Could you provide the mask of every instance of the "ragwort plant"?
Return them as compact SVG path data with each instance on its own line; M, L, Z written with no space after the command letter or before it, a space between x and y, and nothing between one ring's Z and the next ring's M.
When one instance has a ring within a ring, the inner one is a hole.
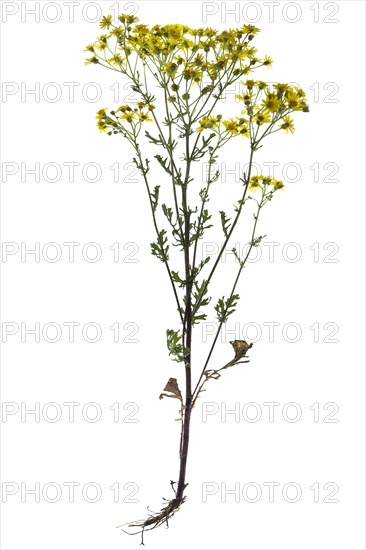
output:
M117 25L110 14L102 18L100 25L106 32L85 48L90 55L85 63L98 65L122 74L140 99L137 103L122 105L113 110L100 109L97 114L97 127L109 135L116 134L128 141L134 152L133 161L143 178L151 211L156 240L151 245L151 253L164 264L174 297L180 327L166 330L168 354L172 359L182 365L185 375L185 390L183 396L176 378L170 378L160 397L171 397L179 401L181 425L178 480L170 482L174 495L159 512L150 514L146 519L128 524L143 536L145 532L168 522L186 499L186 471L192 410L207 382L221 377L223 371L240 363L248 362L246 355L252 344L239 340L232 341L235 357L220 368L208 368L223 325L234 312L239 299L237 285L252 248L259 245L263 237L257 235L257 225L262 209L284 185L282 181L268 175L252 175L253 158L265 139L277 132L294 133L294 124L290 115L297 111L309 111L302 88L282 83L272 85L247 77L262 66L271 67L272 60L269 56L260 57L252 42L259 29L252 25L220 31L210 28L193 29L183 24L156 25L152 27L138 23L137 16L119 15ZM214 308L218 324L216 333L204 363L196 374L193 367L193 331L207 316L212 282L222 256L228 248L244 207L249 201L254 208L251 237L244 255L232 248L238 266L227 295L219 298ZM240 196L231 213L220 211L215 219L208 209L209 195L220 176L216 163L222 148L234 139L239 139L248 151L248 167L240 179ZM198 245L216 218L221 226L224 240L213 265L209 263L211 256L200 257ZM143 155L142 140L163 150L154 157L166 179L163 188L170 187L170 203L161 203L161 184L155 186L150 177L150 160ZM219 112L218 104L228 87L241 81L240 110L227 120ZM208 174L198 194L194 189L193 164L207 162ZM172 252L178 253L179 266L172 267Z

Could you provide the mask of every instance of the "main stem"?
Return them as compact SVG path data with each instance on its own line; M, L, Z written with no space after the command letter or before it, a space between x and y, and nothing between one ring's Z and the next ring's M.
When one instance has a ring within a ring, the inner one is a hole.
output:
M186 324L186 346L189 351L187 352L185 364L186 386L185 404L183 422L182 435L180 453L180 462L179 477L176 496L177 500L181 500L186 486L185 479L188 454L190 429L190 425L192 405L192 391L191 368L191 354L192 330L192 324L191 320L192 316L191 299L191 291L189 288L189 294L186 295L187 301L186 305L187 309Z
M191 215L187 200L187 190L189 181L191 160L189 148L189 136L188 127L186 127L186 169L185 180L182 186L182 206L184 214L184 255L185 277L186 282L185 311L183 333L185 337L183 340L185 349L185 376L186 380L185 395L185 402L180 453L180 463L179 476L176 497L178 501L182 500L184 491L186 486L185 479L189 445L190 425L192 405L192 377L191 370L192 322L192 299L193 273L191 273L190 258L190 217Z
M186 475L186 470L188 454L189 443L190 427L191 413L192 409L192 396L186 396L184 416L182 445L180 458L180 462L179 477L176 495L176 500L182 500L185 487L186 487L185 479ZM186 378L187 376L187 369L186 371ZM190 380L190 373L188 376Z
M192 294L193 276L190 272L190 259L189 255L190 243L190 212L187 203L187 189L189 178L191 159L189 153L189 135L186 138L186 153L187 165L185 181L182 186L182 204L184 215L185 228L184 241L185 274L186 284L186 304L184 320L183 333L185 335L184 344L187 350L185 361L186 390L182 432L180 446L180 462L179 477L176 495L178 501L182 500L186 484L185 479L189 445L190 427L191 415L194 402L194 391L192 394L191 353L192 331L192 315L193 315L191 298ZM245 188L243 197L239 207L237 216L233 223L228 235L224 246L206 284L208 284L224 249L234 229L241 212L251 173L254 149L252 142L248 173L245 184ZM198 385L202 377L213 350L221 328L220 326L208 359L202 372ZM242 270L242 266L237 276L231 295L233 295L234 291ZM193 261L195 261L195 252Z

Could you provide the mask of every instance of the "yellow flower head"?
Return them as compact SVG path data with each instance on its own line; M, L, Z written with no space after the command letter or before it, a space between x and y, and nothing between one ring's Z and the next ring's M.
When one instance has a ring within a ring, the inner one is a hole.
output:
M118 124L112 119L108 116L105 108L101 108L96 114L97 122L97 126L101 132L105 132L110 128L115 128Z
M249 34L253 35L258 33L259 31L260 33L260 29L252 25L244 25L241 29L244 34Z
M237 120L233 119L230 119L222 122L227 132L232 134L235 135L239 134L239 126Z
M249 181L249 189L253 191L255 191L258 189L262 189L261 177L259 176L252 176Z
M117 53L107 60L108 62L109 63L118 67L123 65L126 58L124 58L118 53Z
M100 27L103 28L109 29L112 24L113 19L112 15L106 15L108 16L103 16L100 22Z
M256 81L252 80L247 80L245 83L245 84L249 89L253 88L256 84Z
M284 185L282 180L274 180L270 183L273 185L274 189L274 190L278 190L282 189L283 190L285 186Z
M106 35L101 35L98 39L96 46L98 50L102 51L106 49L108 44L108 36Z
M95 45L96 46L94 43L92 44L87 45L84 51L86 51L94 53L95 49Z
M164 72L166 72L167 75L173 77L177 73L178 67L177 63L171 62L163 64L163 68Z
M267 187L272 185L273 189L269 194L272 194L274 191L285 188L282 180L278 180L270 176L257 175L251 177L249 181L249 190L256 191L257 189L261 189L265 191L269 188Z
M99 59L95 55L90 58L86 59L85 63L86 65L91 64L99 64Z
M263 60L263 65L266 66L271 67L273 63L273 59L270 57L266 55Z
M221 117L220 115L216 116L212 115L208 117L207 116L203 117L197 122L199 122L199 126L196 131L200 133L206 129L214 129L219 127L220 119L221 121Z
M270 123L272 118L270 112L261 110L254 116L253 121L259 125L261 125L265 123Z
M152 122L152 118L149 116L148 112L144 113L145 112L140 111L138 115L140 123L141 122Z
M115 112L123 112L121 113L128 111L132 111L132 108L128 105L122 105L115 110Z
M286 135L287 134L290 132L292 135L295 131L295 129L293 121L289 116L286 116L282 118L283 122L284 123L280 124L280 128L285 130Z
M138 116L134 111L130 110L125 110L119 118L121 121L130 123L130 124L134 122L134 121L138 119Z
M286 93L286 98L289 108L293 110L300 110L301 98L296 92L291 92Z
M277 95L280 96L281 96L286 92L291 92L292 88L290 85L283 83L277 83L273 85L273 88L277 91Z
M281 106L281 101L277 96L276 94L269 92L267 92L266 97L262 102L262 106L267 110L272 113L278 111Z
M120 14L118 18L120 22L129 25L137 21L138 21L138 17L132 15L124 14Z
M238 128L238 132L239 134L244 136L245 137L249 137L250 133L249 132L249 121L243 117L237 117L236 120L237 120Z

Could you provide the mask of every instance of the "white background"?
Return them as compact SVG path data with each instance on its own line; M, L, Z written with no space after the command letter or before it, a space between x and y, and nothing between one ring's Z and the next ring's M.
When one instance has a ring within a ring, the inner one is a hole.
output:
M2 258L3 285L2 304L3 329L11 323L20 329L3 344L2 395L5 409L15 414L2 416L2 488L20 488L2 504L1 544L3 549L113 549L138 547L139 539L127 536L115 526L145 516L147 505L156 511L172 493L168 481L177 479L179 426L175 401L157 399L170 375L184 385L181 368L166 357L165 329L179 327L165 268L148 251L153 232L145 189L137 174L128 181L132 151L120 138L100 134L95 125L95 110L115 104L116 82L121 83L116 104L125 103L128 93L118 75L96 66L85 67L83 49L100 34L93 3L75 2L73 22L66 2L38 3L39 21L25 10L35 8L35 2L2 2L2 78L6 88L2 98L3 170L19 170L3 182L2 242L14 244L20 251ZM253 21L262 30L254 42L261 53L274 57L274 68L253 74L257 78L300 83L309 96L310 114L297 113L295 136L275 134L258 153L256 162L278 162L276 177L285 177L286 189L264 210L259 232L275 245L274 262L269 259L269 245L263 247L261 260L249 264L239 285L240 303L215 351L212 366L219 366L233 357L229 340L242 337L257 340L250 354L251 362L227 372L219 382L212 382L194 411L188 471L187 501L167 529L163 527L146 536L149 549L364 549L364 446L363 279L364 183L362 161L364 154L364 2L213 3L156 1L132 3L100 2L102 13L137 11L141 22L149 24L177 22L199 27L205 25L222 29ZM218 210L231 207L242 191L232 174L217 184L209 204L216 224ZM60 340L54 344L28 334L21 342L21 322L29 329L39 322L41 327L52 322L63 328ZM53 242L61 247L62 257L55 263L29 255L22 261L21 242L28 248ZM228 255L212 288L214 300L229 290L237 266ZM223 152L224 171L247 163L248 151L239 138ZM59 501L51 504L52 489L36 503L34 495L26 495L22 503L21 482L27 489L52 482L63 489ZM195 373L199 372L211 341L198 327L193 352ZM34 415L21 416L22 401L29 408L57 402L63 416L53 424L49 418L56 412L46 408L37 423ZM81 328L92 321L103 330L99 341L91 344L82 338ZM103 257L94 263L84 259L80 251L89 242L99 243ZM101 497L96 504L83 500L82 487L91 482L100 487ZM291 503L281 495L284 485L295 482L302 490L300 501ZM90 420L80 412L90 401L98 404L103 415L97 423ZM256 504L241 494L247 483L259 484L263 494ZM242 245L249 240L250 213L241 223L234 240ZM82 168L92 161L101 166L101 178L92 184L93 169L83 179ZM60 164L60 181L50 182L56 172L41 173L47 162ZM39 183L31 173L22 178L21 168L32 168L38 161L41 171ZM281 332L289 322L302 329L297 343L291 328L286 339ZM78 242L74 262L70 262L65 242ZM66 322L77 322L74 344L69 342ZM69 502L67 482L79 483L73 504ZM66 402L77 402L74 423L69 422ZM203 502L203 490L207 482L218 491ZM111 326L120 323L121 341L114 344ZM120 261L113 262L112 244L120 243ZM71 182L66 163L80 163ZM113 422L112 405L119 402L120 422ZM115 503L111 486L120 483L120 502ZM277 403L273 422L269 421L268 401ZM268 322L278 323L273 341L269 340ZM296 403L302 417L296 422L288 421L297 411L287 403ZM115 182L111 166L120 163L120 182ZM153 168L154 184L164 183L159 168ZM280 483L269 503L268 482ZM239 109L231 94L223 110ZM314 502L313 484L319 483L321 502ZM203 420L203 408L209 401L214 413ZM221 243L221 235L214 230L206 241ZM237 406L240 418L219 413ZM20 93L39 85L40 97ZM223 489L240 488L238 502ZM93 100L93 82L99 85L102 97ZM324 502L337 484L336 502ZM319 403L319 422L314 421L313 403ZM290 258L300 249L299 261L286 261L286 249ZM128 496L137 484L136 502L128 502ZM78 83L73 99L66 83ZM135 342L124 340L136 325ZM319 342L315 342L313 326L319 326ZM249 422L258 410L263 414L256 422ZM319 243L319 259L314 255L314 243ZM54 91L62 92L58 100L52 101ZM206 9L215 13L203 18Z

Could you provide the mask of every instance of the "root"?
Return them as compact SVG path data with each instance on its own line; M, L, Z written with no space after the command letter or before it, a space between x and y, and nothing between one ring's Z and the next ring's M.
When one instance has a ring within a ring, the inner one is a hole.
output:
M154 512L150 514L147 519L143 520L138 520L134 522L125 524L118 527L121 528L126 525L130 529L138 528L138 530L133 532L126 531L125 529L122 529L124 532L130 535L134 535L141 534L141 541L140 545L144 545L144 535L145 531L149 531L157 528L165 523L168 529L169 525L169 520L179 509L181 505L185 502L186 498L184 495L182 498L173 498L172 500L168 501L165 499L167 503L159 512Z

